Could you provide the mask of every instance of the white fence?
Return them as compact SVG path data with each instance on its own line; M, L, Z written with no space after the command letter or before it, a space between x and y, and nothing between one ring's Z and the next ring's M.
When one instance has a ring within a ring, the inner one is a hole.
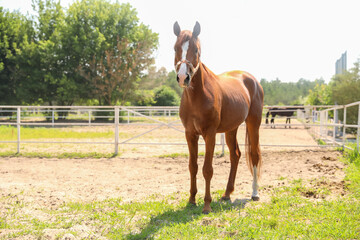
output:
M126 144L179 145L186 145L185 138L183 142L151 143L132 143L133 140L160 128L165 126L166 127L180 132L184 132L182 125L178 116L178 107L137 107L115 106L5 106L0 106L0 126L5 125L16 126L17 132L17 137L16 141L5 140L0 142L1 143L15 143L17 146L17 152L20 152L20 145L30 143L51 143L55 144L59 143L80 144L112 144L114 147L114 153L118 155L119 145ZM345 149L349 138L347 129L356 129L356 146L359 150L360 101L343 106L303 106L303 109L296 111L296 115L290 118L299 120L289 126L282 121L273 125L274 128L283 127L303 127L309 130L314 137L322 140L322 147L341 146ZM102 141L98 142L86 141L45 141L27 141L21 139L21 126L41 126L50 127L73 126L108 126L114 130L114 137L113 141ZM144 126L153 126L153 128L140 133L125 140L119 141L119 125ZM354 107L358 109L357 124L347 124L347 110ZM264 109L264 115L272 108L276 107L281 109L299 107L301 106L266 106ZM279 146L288 147L317 147L320 145L288 145L284 144ZM224 153L224 135L222 134L217 144L222 146L222 150ZM344 121L340 124L338 113L341 109ZM273 147L277 147L280 145L263 145L262 146ZM274 122L279 122L279 118L277 116ZM332 130L332 135L329 137L329 130ZM262 127L270 128L263 123Z
M347 143L351 138L355 144L356 141L356 148L359 152L360 124L360 101L349 104L333 106L320 110L316 107L312 112L312 120L315 124L312 131L316 136L318 138L324 141L328 144L329 143L342 146L344 148L355 149L347 145ZM357 114L357 116L352 116L351 120L353 121L351 125L349 122L348 112ZM342 112L342 117L343 121L339 120L340 116L339 112Z

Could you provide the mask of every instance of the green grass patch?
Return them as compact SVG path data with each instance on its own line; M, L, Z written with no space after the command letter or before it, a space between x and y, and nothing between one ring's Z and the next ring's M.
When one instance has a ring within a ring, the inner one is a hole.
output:
M156 156L156 157L163 158L185 158L183 157L188 158L189 156L189 154L187 153L171 153L169 154L165 154ZM223 157L222 153L219 151L214 153L214 156L220 158L218 157ZM205 152L199 152L198 155L199 156L203 157L205 156ZM227 150L226 152L225 150L225 154L228 154Z
M351 147L356 150L353 150L345 149L344 156L342 160L347 164L347 168L345 169L346 173L346 180L348 180L350 189L354 194L357 198L360 198L360 153L357 151L355 143Z
M5 151L7 152L0 152L0 157L18 157L39 158L56 158L60 159L71 158L98 158L96 159L103 158L109 158L114 157L114 153L109 153L89 152L82 153L80 152L58 153L54 153L48 152L50 153L40 152L31 152L17 153L9 151Z
M88 238L102 236L111 239L293 239L297 238L304 239L356 239L360 237L359 227L360 203L356 198L346 197L330 201L313 201L302 196L297 188L306 189L299 180L289 186L275 189L270 202L253 202L243 199L234 204L220 201L221 191L213 193L214 199L211 205L214 212L207 215L202 214L203 200L198 198L198 206L191 206L187 204L187 194L177 194L166 196L153 196L148 201L126 203L120 199L112 199L96 202L76 202L68 203L56 210L41 210L48 214L48 220L40 219L27 215L19 216L21 209L17 209L16 213L7 216L2 220L10 223L0 227L22 230L16 234L41 236L43 229L62 229L66 232L74 231L73 227L80 224L89 227Z
M317 139L318 146L319 145L326 145L326 142L325 141L321 139Z
M105 132L89 131L83 132L75 131L70 128L55 128L35 127L37 128L31 127L21 127L20 131L22 140L35 139L56 139L63 138L61 139L78 138L82 139L85 138L114 138L114 132L110 130ZM0 141L13 141L17 140L17 128L13 126L8 126L2 125L0 128Z

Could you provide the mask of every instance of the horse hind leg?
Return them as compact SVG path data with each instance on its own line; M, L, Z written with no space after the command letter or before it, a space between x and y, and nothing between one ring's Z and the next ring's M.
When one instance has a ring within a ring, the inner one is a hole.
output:
M259 142L259 129L260 125L257 117L252 117L249 118L249 116L246 122L246 155L249 168L253 178L252 191L253 189L252 196L252 200L257 201L260 199L258 191L258 181L260 177L261 168L262 164L261 154Z
M230 169L229 177L225 193L222 197L222 200L226 200L224 201L230 200L230 194L234 191L234 187L236 176L239 160L241 156L241 154L236 137L237 131L237 127L235 130L228 132L225 133L226 139L226 143L229 149L230 155L231 168Z

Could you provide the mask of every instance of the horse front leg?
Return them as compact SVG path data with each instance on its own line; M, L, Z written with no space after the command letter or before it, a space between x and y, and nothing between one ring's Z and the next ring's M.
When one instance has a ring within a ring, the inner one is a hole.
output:
M199 136L193 133L186 132L186 138L188 146L189 152L189 162L190 182L190 194L189 203L195 205L196 205L196 202L195 197L197 193L197 186L196 177L198 170L197 157L198 159L198 142Z
M213 165L212 167L213 156L215 144L215 139L216 133L212 133L205 136L204 136L206 152L205 154L205 158L203 168L203 175L205 179L205 192L204 203L203 214L207 214L212 211L210 204L212 200L210 192L210 184L213 174Z

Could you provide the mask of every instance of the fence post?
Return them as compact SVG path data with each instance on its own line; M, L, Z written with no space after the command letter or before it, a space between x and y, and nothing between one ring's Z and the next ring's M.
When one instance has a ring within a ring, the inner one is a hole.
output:
M17 153L20 153L20 131L21 115L21 107L17 107Z
M346 106L344 106L344 110L343 121L343 150L345 150L346 133L345 128L346 130L345 124L346 126L346 108L347 110Z
M52 127L54 127L54 118L55 118L54 114L54 110L52 110Z
M91 126L91 122L92 112L93 111L89 110L88 113L89 118L88 119L89 126Z
M131 123L130 122L130 113L128 109L127 111L127 124Z
M221 138L222 152L221 156L224 156L224 152L225 142L225 133L221 133Z
M119 107L117 106L116 105L114 109L115 113L114 121L115 127L115 155L118 155L118 151L119 137Z
M338 114L338 110L339 109L335 108L334 113L334 123L337 124L339 123ZM339 128L337 125L335 128L335 136L339 134Z

